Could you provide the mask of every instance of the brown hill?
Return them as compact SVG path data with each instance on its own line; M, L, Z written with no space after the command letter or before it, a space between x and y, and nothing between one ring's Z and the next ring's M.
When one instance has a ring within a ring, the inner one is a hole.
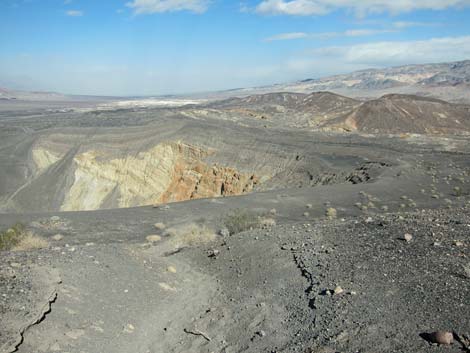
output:
M470 106L464 105L452 104L441 100L411 95L390 94L375 100L365 102L344 116L326 121L320 127L325 130L354 131L373 133L397 134L404 133L433 134L470 134Z
M317 92L309 94L282 92L248 96L241 98L233 98L217 102L211 104L210 108L257 118L269 120L278 121L285 125L301 127L316 127L326 121L343 116L355 108L360 105L360 101L329 92Z

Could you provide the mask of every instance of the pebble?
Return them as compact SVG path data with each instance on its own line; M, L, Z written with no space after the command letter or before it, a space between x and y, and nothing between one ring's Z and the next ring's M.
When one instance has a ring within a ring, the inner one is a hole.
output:
M146 240L151 243L157 242L161 240L161 236L157 235L150 235L146 237Z
M224 237L226 237L230 236L230 231L226 228L222 228L219 232L220 235Z
M407 233L406 233L403 238L403 240L407 241L405 242L410 242L413 238L413 236L411 234Z
M63 239L63 235L59 234L54 235L52 238L54 241L59 241Z
M261 337L265 337L266 335L265 331L263 330L261 330L256 333Z
M166 226L164 223L160 222L155 224L154 223L154 227L158 230L163 230L167 227Z
M338 295L343 293L345 291L341 288L343 287L338 286L333 290L335 291L333 291L335 295Z
M211 257L217 257L220 253L220 251L216 249L213 249L208 251L208 256Z
M435 343L443 345L449 345L453 343L453 335L451 332L445 331L439 331L431 333L429 337L432 342Z

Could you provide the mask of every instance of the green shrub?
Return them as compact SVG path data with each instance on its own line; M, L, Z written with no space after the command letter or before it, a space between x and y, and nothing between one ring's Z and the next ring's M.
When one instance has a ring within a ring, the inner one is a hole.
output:
M239 233L248 230L256 228L260 228L262 225L261 219L264 215L253 211L242 209L236 209L224 217L223 222L225 226L229 231L231 235Z
M0 232L0 251L10 250L20 243L22 239L26 236L25 228L22 224L18 223L13 226L5 231Z

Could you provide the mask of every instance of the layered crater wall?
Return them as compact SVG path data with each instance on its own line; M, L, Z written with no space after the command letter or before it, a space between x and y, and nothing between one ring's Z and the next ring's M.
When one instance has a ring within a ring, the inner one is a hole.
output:
M72 185L66 194L61 211L92 210L99 209L106 206L107 201L115 197L116 207L128 207L179 201L201 198L236 195L252 191L257 182L257 176L246 173L241 173L233 168L209 164L203 161L213 151L179 142L166 142L157 145L151 149L120 158L113 158L100 151L92 150L76 155L74 159L74 176Z
M364 146L349 146L346 150L342 142L330 144L328 137L295 131L277 131L241 126L228 122L170 118L160 118L154 123L143 126L127 127L61 127L29 133L20 128L8 144L0 142L0 163L6 167L0 170L0 212L77 211L132 207L182 201L194 199L233 196L258 191L349 182L367 182L383 168L379 162L373 172L368 168L365 173L359 169L370 161L380 162L384 157L383 152L375 152ZM350 145L350 138L345 139L344 144Z

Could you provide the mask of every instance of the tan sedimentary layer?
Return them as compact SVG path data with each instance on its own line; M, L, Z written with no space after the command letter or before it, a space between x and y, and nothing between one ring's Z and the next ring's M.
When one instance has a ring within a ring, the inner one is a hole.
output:
M251 191L258 181L255 176L238 172L236 169L214 165L209 165L203 161L212 151L178 142L179 143L161 143L146 151L141 152L136 155L110 159L96 151L87 151L76 156L74 160L76 167L73 185L67 193L62 207L63 211L99 209L110 195L117 193L118 197L118 207L128 207L227 195L237 195Z

